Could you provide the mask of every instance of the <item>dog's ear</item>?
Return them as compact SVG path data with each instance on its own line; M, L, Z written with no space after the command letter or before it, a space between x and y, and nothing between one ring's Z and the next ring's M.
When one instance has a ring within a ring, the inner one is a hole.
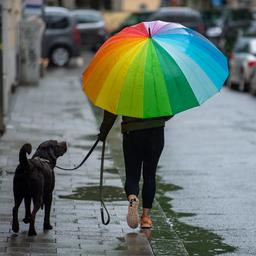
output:
M55 155L54 149L51 147L50 146L49 153L52 158L52 159L56 160L57 159Z
M57 158L55 151L55 149L57 145L58 144L56 140L51 140L50 142L49 149L49 153L52 158L52 159L56 160Z

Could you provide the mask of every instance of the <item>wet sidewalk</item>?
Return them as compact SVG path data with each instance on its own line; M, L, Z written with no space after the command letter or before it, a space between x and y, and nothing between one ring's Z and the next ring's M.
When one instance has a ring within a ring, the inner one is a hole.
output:
M68 144L68 152L58 160L58 166L71 167L81 161L96 139L98 128L95 116L86 98L81 91L79 78L80 68L75 67L67 69L50 70L41 81L39 86L29 87L19 87L14 97L6 132L0 139L0 255L23 255L107 255L187 255L182 244L171 230L169 225L157 205L155 211L155 222L161 223L167 233L167 237L162 235L158 229L153 230L155 239L148 239L149 234L138 229L130 229L126 223L127 204L123 190L123 186L117 164L113 159L113 152L107 147L106 154L104 180L104 195L107 207L110 213L111 221L109 225L105 226L101 223L100 206L98 199L98 192L101 149L100 144L85 164L79 169L75 171L62 171L55 168L56 182L51 217L53 231L43 232L43 210L38 211L36 222L36 228L38 235L34 237L27 237L28 225L22 222L24 215L24 205L22 204L19 210L20 232L15 235L11 230L11 214L13 205L12 182L15 169L18 164L18 155L20 147L27 142L31 143L34 151L41 142L49 139L66 140Z

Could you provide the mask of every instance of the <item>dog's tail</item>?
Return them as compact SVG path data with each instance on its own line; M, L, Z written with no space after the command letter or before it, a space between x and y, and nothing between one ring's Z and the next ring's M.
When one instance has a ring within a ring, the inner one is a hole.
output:
M27 155L25 154L30 154L32 150L32 145L28 143L24 144L20 150L19 156L19 160L21 167L26 169L29 168L29 164L28 162Z

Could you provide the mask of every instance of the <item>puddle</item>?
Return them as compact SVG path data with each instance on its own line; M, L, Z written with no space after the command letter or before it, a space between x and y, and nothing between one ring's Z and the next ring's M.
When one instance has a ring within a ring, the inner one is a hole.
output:
M116 168L107 168L105 169L104 170L104 171L112 174L119 174L119 170Z
M145 235L150 238L150 242L154 251L155 255L170 255L170 251L172 255L180 255L179 253L175 254L175 252L169 250L180 246L172 245L178 240L175 240L178 234L190 256L212 256L230 252L234 252L236 248L224 243L223 238L212 232L203 228L182 223L179 219L181 218L195 216L195 213L186 213L173 211L171 203L172 198L166 196L166 192L181 190L184 188L171 184L165 184L159 176L157 179L157 199L166 216L176 233L170 231L170 226L166 224L162 217L156 219L157 227L154 226L151 233ZM121 147L115 147L116 143L120 143L120 141L111 140L111 147L116 166L123 166L123 159ZM97 109L93 108L96 118L100 123L102 114ZM124 174L121 168L121 176L124 182ZM153 215L154 208L152 212Z
M207 230L200 227L189 225L179 221L179 218L184 217L196 216L192 213L187 213L177 212L173 211L171 203L172 198L165 196L166 192L174 191L182 189L181 187L171 184L163 184L161 180L158 176L158 182L157 199L167 217L171 222L175 231L179 237L182 241L186 249L190 255L196 256L211 256L231 252L235 252L236 248L224 243L223 238L212 232Z
M99 186L89 186L85 187L79 187L75 189L71 195L59 196L60 198L76 200L78 200L99 201ZM110 186L104 186L103 189L103 198L105 202L118 201L122 201L126 200L126 195L125 197L124 189L120 187Z

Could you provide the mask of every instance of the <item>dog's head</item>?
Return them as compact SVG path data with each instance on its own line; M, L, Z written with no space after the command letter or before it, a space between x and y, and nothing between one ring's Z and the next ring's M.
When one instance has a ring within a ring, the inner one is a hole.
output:
M67 150L67 145L65 141L61 142L59 142L55 140L49 140L40 144L36 151L35 155L33 156L38 156L44 158L45 158L56 163L57 158L63 155Z

